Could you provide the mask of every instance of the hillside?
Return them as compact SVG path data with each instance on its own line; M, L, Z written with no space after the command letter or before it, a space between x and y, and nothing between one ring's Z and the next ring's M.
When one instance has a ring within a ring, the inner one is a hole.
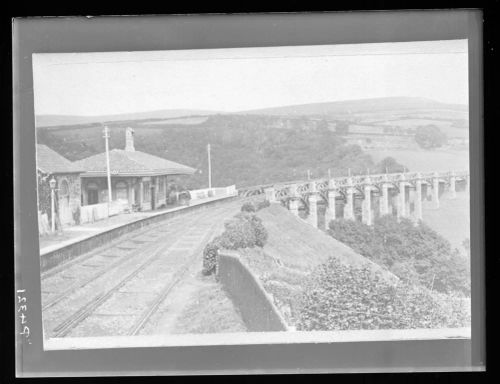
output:
M262 251L280 266L288 268L295 268L304 272L308 272L321 263L332 257L336 258L343 264L358 268L368 266L373 273L381 273L387 281L395 283L398 279L393 274L352 250L351 248L335 239L324 232L315 228L280 205L274 204L257 212L269 235L268 240ZM260 274L269 273L269 268L261 269L255 264L256 271ZM258 248L245 250L250 252L254 251L258 252ZM252 260L248 261L252 264Z
M36 127L61 126L78 125L82 124L101 123L121 121L158 119L165 119L176 118L186 116L205 116L217 113L213 111L182 109L167 109L161 110L143 112L120 114L93 116L63 115L36 115Z
M404 112L436 110L467 111L467 106L463 105L449 104L441 103L430 99L411 97L388 97L386 98L379 98L339 101L333 102L304 104L254 110L245 111L239 112L245 114L300 116L310 115L319 116L333 116L346 115L362 113L387 112L393 112L400 111Z
M355 117L361 114L377 114L381 113L388 114L413 114L418 113L423 115L440 113L444 116L467 113L468 109L467 105L449 104L443 103L428 99L413 97L388 97L384 98L377 98L329 102L313 103L240 111L232 113L223 113L216 111L189 109L169 109L141 112L108 115L92 116L64 115L36 115L36 127L62 126L123 121L131 121L178 118L178 117L222 115L222 116L243 115L284 116L290 117L309 116L337 118Z
M307 178L308 170L313 178L326 177L329 169L333 176L346 175L349 168L353 174L363 173L368 170L376 173L381 153L374 153L375 161L366 151L397 150L404 153L417 146L414 139L414 131L418 126L432 124L437 126L451 138L458 140L451 149L467 149L468 124L466 107L441 104L428 99L406 98L384 98L284 107L283 113L291 112L288 117L262 113L230 114L188 115L175 118L175 114L194 113L201 111L159 111L148 113L110 116L101 118L122 120L106 122L111 132L110 148L124 148L125 127L132 127L135 131L136 149L145 152L190 166L202 171L185 180L187 188L207 187L208 173L206 146L210 142L212 150L212 178L214 185L221 186L235 184L240 187ZM105 151L101 123L74 124L75 120L68 124L56 126L41 126L37 128L37 141L47 145L71 161L75 161ZM293 110L303 113L344 113L338 116L295 116ZM413 170L412 164L406 164L405 159L414 160L412 156L392 156L408 169ZM338 126L342 123L347 126L348 132L342 132ZM453 164L443 163L443 167L454 168Z
M201 124L189 125L184 124L146 125L135 122L109 124L111 136L109 149L125 147L125 127L132 127L135 131L135 149L145 152L193 167L202 171L185 180L188 188L205 187L208 180L207 143L211 143L212 173L212 180L215 187L235 184L239 187L305 178L309 169L313 177L326 177L329 167L332 175L345 175L350 167L352 173L363 173L368 168L374 170L376 166L368 155L355 145L346 145L344 139L328 129L316 129L312 130L271 128L255 120L244 120L237 124L222 124L221 119L209 119ZM104 141L102 137L102 127L98 125L82 125L73 127L45 128L38 128L37 143L45 144L71 161L78 160L104 151Z
M301 298L308 277L315 267L332 257L343 265L358 268L365 266L374 274L378 274L391 285L399 280L390 272L353 251L352 249L323 232L318 230L294 215L286 209L274 203L269 207L261 210L257 213L268 233L268 238L264 248L248 248L238 250L245 263L261 281L264 287L273 297L276 304L290 325L294 325L300 312Z

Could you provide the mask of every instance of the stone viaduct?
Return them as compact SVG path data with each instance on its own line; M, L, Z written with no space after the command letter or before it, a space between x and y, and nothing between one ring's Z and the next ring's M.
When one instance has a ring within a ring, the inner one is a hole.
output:
M251 193L264 193L270 202L281 203L298 216L301 205L309 211L307 221L314 226L318 227L318 203L326 205L325 218L326 222L339 217L354 220L356 216L355 202L361 202L361 221L369 225L373 224L374 217L378 215L395 214L399 218L409 218L415 221L422 220L422 202L426 200L431 201L435 209L439 208L440 194L446 191L449 198L456 198L457 188L457 183L462 185L465 189L469 190L469 173L465 171L452 171L448 172L428 172L424 173L414 172L341 177L329 179L310 180L302 182L284 183L263 187L259 191L255 190Z

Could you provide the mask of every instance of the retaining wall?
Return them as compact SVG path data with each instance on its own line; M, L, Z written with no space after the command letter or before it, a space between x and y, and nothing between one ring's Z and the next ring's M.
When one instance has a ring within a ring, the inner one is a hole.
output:
M221 250L217 257L217 278L224 288L237 308L238 308L249 331L263 332L276 331L288 331L289 329L285 321L274 304L272 298L264 289L258 280L241 260L237 252Z
M89 237L47 252L41 253L40 257L41 271L44 272L51 268L106 244L113 240L130 232L144 227L185 213L203 209L216 205L237 199L239 196L230 196L228 197L209 201L195 205L182 207L178 209L165 212L155 215L143 218L102 232Z

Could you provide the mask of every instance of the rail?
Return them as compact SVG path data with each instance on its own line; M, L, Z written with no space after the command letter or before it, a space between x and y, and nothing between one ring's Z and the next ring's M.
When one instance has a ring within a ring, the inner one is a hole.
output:
M192 211L198 210L230 201L238 198L238 195L223 197L191 205L175 208L171 210L157 213L147 217L138 219L129 223L117 225L117 226L75 241L68 244L63 244L40 253L41 272L45 272L61 264L109 243L109 242L128 233L167 219L173 217Z

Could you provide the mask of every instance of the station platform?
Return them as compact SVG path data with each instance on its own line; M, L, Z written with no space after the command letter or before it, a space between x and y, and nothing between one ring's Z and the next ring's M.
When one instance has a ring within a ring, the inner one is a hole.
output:
M212 201L223 200L231 197L238 196L237 195L229 195L200 199L190 202L189 205L181 205L150 211L124 213L109 217L109 218L85 224L66 227L61 232L57 232L52 235L39 236L40 255L55 251L107 231L147 218L163 215L170 212L178 212L194 206L202 205Z

